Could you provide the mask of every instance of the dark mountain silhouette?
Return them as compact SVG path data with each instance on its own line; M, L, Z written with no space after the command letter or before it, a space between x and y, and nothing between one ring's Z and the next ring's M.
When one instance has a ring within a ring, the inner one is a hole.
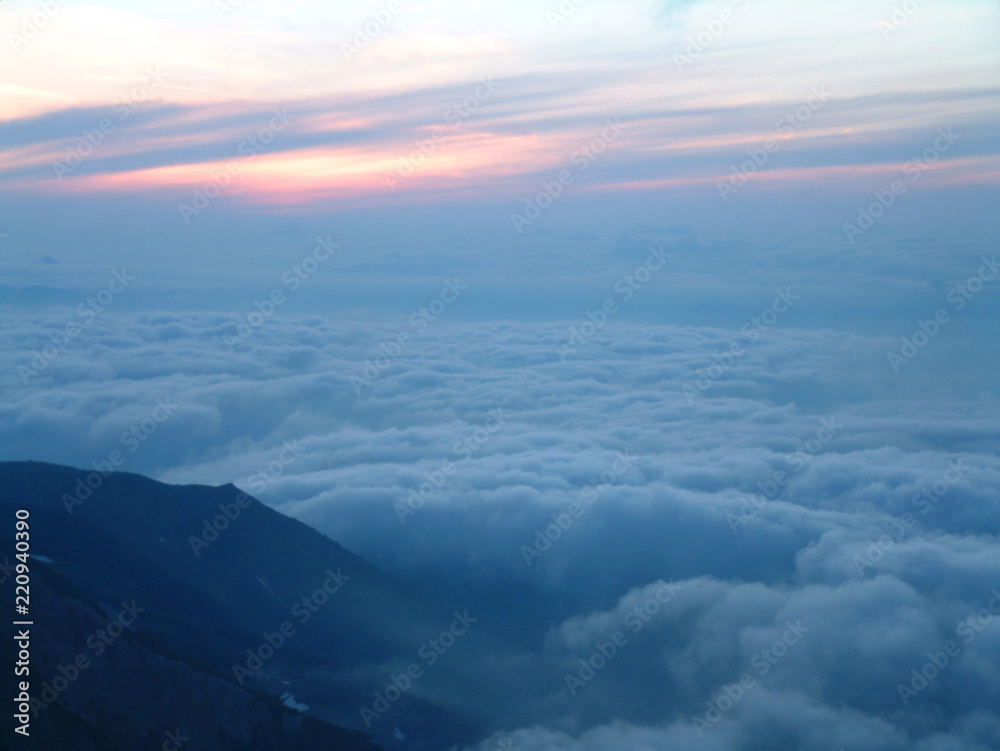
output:
M409 591L402 583L304 524L276 512L233 487L169 486L135 474L90 472L35 462L0 462L0 561L15 563L13 524L17 508L30 509L31 541L32 695L35 699L31 746L58 751L154 749L180 734L185 751L284 749L300 751L372 750L387 739L394 748L433 749L472 739L480 732L444 708L419 699L419 691L405 692L369 730L361 725L360 707L372 705L372 692L386 689L390 673L382 666L411 663L425 637L450 612ZM11 638L0 649L5 667L15 662ZM3 583L3 598L14 601L13 575ZM407 744L392 738L395 725L407 727ZM338 726L369 731L372 739Z

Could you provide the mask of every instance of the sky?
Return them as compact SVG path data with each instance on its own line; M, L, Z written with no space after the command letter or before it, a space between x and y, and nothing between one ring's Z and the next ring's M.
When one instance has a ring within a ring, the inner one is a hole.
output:
M41 241L59 261L130 258L140 235L153 251L180 244L228 246L220 272L237 265L234 255L266 262L271 249L232 236L235 223L256 233L300 222L319 231L384 231L392 241L431 245L438 227L503 234L512 246L548 230L605 231L609 224L691 225L704 236L811 237L849 241L844 226L896 179L907 180L908 194L868 233L852 239L949 233L949 239L987 240L997 230L995 211L998 152L996 121L997 13L988 0L915 3L910 14L890 3L654 2L505 3L502 10L484 2L300 3L278 8L253 0L202 0L138 9L134 3L57 3L45 12L36 3L8 1L0 25L6 48L0 80L0 187L8 257L27 264ZM514 221L566 169L574 181L529 225ZM723 196L719 188L773 137L776 149L744 184ZM913 184L906 166L933 147L943 127L956 139L917 165ZM608 119L620 124L620 132L605 134Z
M492 729L465 751L634 749L988 751L1000 747L1000 493L1000 352L997 347L1000 5L985 0L645 2L305 2L45 3L3 1L0 19L0 457L96 467L120 450L128 470L173 483L235 484L421 589L446 591L478 613L490 648L469 647L463 669L426 695ZM584 681L579 666L622 631L616 658ZM911 683L952 642L958 650L922 689ZM634 631L635 607L657 610Z

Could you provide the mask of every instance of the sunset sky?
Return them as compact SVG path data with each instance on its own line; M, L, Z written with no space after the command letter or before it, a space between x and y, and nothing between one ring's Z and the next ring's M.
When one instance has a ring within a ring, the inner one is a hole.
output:
M933 145L939 128L951 128L960 138L925 172L895 221L919 217L928 199L945 206L956 229L995 200L1000 167L996 73L1000 58L1000 17L990 0L912 3L894 14L894 4L851 0L831 4L733 0L729 2L508 2L435 2L267 4L261 0L189 0L159 5L118 2L45 4L6 1L0 19L6 50L0 76L0 220L14 229L27 212L121 212L139 205L172 230L204 221L178 207L222 184L215 212L316 216L358 211L443 210L458 206L492 206L488 216L501 228L565 168L575 173L565 201L532 228L598 221L590 205L615 203L636 221L656 211L659 221L686 222L707 233L781 224L808 202L809 221L842 238L860 203L901 175L908 161ZM746 189L722 199L719 184L774 135L778 147ZM622 132L579 171L572 161L599 138L609 117L621 123ZM815 90L828 96L817 109L803 109ZM794 127L778 124L788 114Z

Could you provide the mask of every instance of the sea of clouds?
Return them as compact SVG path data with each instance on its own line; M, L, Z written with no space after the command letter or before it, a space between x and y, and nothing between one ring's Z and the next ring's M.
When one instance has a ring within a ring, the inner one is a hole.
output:
M767 272L715 294L721 305L740 310L728 326L652 321L672 287L682 297L695 267L678 246L618 243L620 263L565 316L473 320L480 293L475 274L429 281L410 312L377 321L280 309L253 327L250 301L233 312L107 310L85 322L73 306L11 309L0 322L0 345L8 354L0 399L0 456L98 467L116 450L126 458L122 468L176 483L234 483L427 592L446 590L477 616L464 661L434 697L495 731L474 749L899 749L984 751L1000 746L1000 459L1000 411L993 282L958 311L947 296L982 266L982 253L968 253L959 268L936 251L917 252L908 266L886 254L860 286L885 289L887 301L866 296L864 317L848 286L819 288L815 268L770 285ZM648 281L628 301L614 285L645 263L653 247L674 251L675 275ZM69 320L86 326L25 380L23 371ZM951 315L933 336L916 336L942 307ZM234 344L242 318L254 331Z

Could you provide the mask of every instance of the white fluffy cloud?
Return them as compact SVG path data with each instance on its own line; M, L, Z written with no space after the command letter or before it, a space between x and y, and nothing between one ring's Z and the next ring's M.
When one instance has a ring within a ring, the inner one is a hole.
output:
M482 616L491 647L466 668L466 680L489 682L465 701L467 710L527 749L652 748L840 748L988 748L1000 735L996 706L1000 633L988 609L1000 576L996 393L962 391L895 374L885 361L887 338L775 326L754 342L734 330L611 323L563 359L568 323L431 324L388 362L380 362L359 395L352 382L401 330L400 326L332 322L318 317L275 319L230 355L223 342L233 317L194 313L103 317L84 339L72 341L27 387L12 384L0 409L4 456L90 465L121 449L128 469L175 482L236 483L428 591L450 586ZM2 336L19 365L60 320L54 315L6 318ZM566 680L619 630L628 640L583 688L571 693ZM952 640L961 652L904 705L899 690ZM754 684L699 737L694 720L748 674ZM689 390L735 339L747 352L689 399ZM631 616L666 583L679 591L651 617ZM791 623L806 629L763 674L767 651L786 637ZM173 405L169 419L149 422L157 401ZM134 425L144 437L133 452L125 440Z

